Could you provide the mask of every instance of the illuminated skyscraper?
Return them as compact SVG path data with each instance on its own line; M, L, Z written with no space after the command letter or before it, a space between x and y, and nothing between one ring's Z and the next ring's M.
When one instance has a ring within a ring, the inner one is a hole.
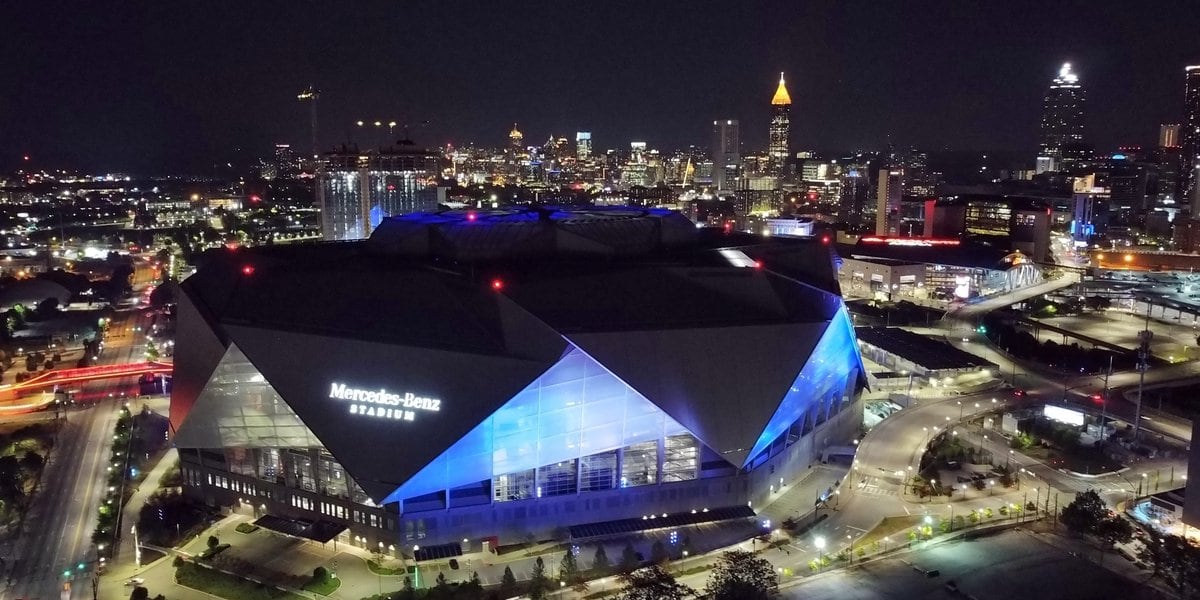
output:
M1197 184L1196 166L1200 155L1200 65L1192 65L1185 68L1186 79L1184 117L1181 130L1183 165L1184 170L1183 177L1185 182L1183 200L1191 199ZM1194 215L1197 209L1193 207Z
M591 132L581 132L576 133L576 158L581 161L587 160L591 157L592 151L592 143Z
M899 234L900 214L902 191L903 169L884 168L878 171L875 234L882 236L894 236Z
M1085 94L1077 75L1071 71L1071 65L1065 62L1045 95L1041 125L1041 141L1037 164L1037 172L1058 171L1063 168L1064 146L1083 143Z
M442 199L436 182L439 171L438 153L416 147L410 140L402 140L397 145L364 153L345 148L324 155L315 190L320 211L323 237L327 242L367 238L385 217L403 214L434 210Z
M1160 124L1159 145L1160 148L1171 147L1178 147L1180 142L1179 138L1181 129L1181 125L1177 124Z
M716 190L725 190L734 189L734 181L737 177L740 163L740 141L739 124L737 120L726 119L713 121L713 142L712 151L713 173L713 185Z
M785 84L782 72L777 89L771 101L773 112L769 132L769 143L768 150L769 164L768 169L770 174L777 175L781 173L789 154L790 120L790 112L791 100Z

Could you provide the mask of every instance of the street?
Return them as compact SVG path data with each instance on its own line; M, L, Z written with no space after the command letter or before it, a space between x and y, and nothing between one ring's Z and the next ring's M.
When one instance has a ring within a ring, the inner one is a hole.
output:
M99 381L85 384L81 395L101 398L92 405L66 412L66 423L59 433L20 536L0 547L0 555L8 559L2 583L3 598L57 598L69 576L72 587L71 598L91 598L91 578L96 568L96 552L90 540L97 521L97 509L104 493L111 439L118 412L123 403L120 390L136 389L136 383L129 381ZM97 364L119 364L141 359L143 335L118 337L107 343ZM141 311L129 310L115 313L109 330L126 330L140 323ZM106 390L114 396L106 399ZM77 567L84 563L82 573Z

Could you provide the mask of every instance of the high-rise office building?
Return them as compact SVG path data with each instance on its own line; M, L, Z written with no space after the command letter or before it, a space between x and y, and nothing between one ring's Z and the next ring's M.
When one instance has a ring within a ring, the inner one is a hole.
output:
M1159 135L1159 148L1174 147L1180 146L1180 138L1181 128L1180 124L1161 124Z
M1062 170L1070 160L1064 161L1064 147L1083 144L1085 93L1076 73L1072 73L1070 63L1065 63L1053 81L1044 99L1041 127L1041 141L1037 164L1037 173Z
M1158 147L1153 155L1157 168L1157 179L1155 200L1159 206L1175 204L1177 200L1180 182L1180 172L1181 155L1180 140L1181 126L1177 124L1161 124L1160 129Z
M781 74L777 89L771 101L773 112L769 130L768 163L768 172L773 175L778 175L782 172L789 155L790 123L790 113L791 99L785 84L783 73Z
M875 234L881 236L898 235L899 231L903 169L883 168L878 173L876 208L876 221Z
M576 158L581 161L584 161L590 159L592 152L592 137L591 132L585 132L581 131L576 133Z
M1185 86L1185 104L1181 134L1183 165L1182 179L1185 183L1182 196L1184 200L1192 199L1197 185L1196 165L1200 156L1200 65L1192 65L1185 68L1186 81ZM1197 212L1194 207L1193 213Z
M317 201L321 211L322 235L327 242L366 238L387 216L434 210L441 199L437 185L439 155L435 152L418 148L410 141L404 140L394 146L364 153L345 148L324 155L324 165L318 174Z
M726 119L713 121L713 140L712 151L713 173L713 185L716 190L729 190L734 189L734 180L738 177L740 162L740 141L739 124L737 120Z
M903 170L903 195L931 197L935 196L938 182L938 175L928 167L928 155L914 148L909 150L902 158Z
M509 134L509 138L510 148L519 151L523 148L523 134L517 127L517 123L514 123L513 127Z

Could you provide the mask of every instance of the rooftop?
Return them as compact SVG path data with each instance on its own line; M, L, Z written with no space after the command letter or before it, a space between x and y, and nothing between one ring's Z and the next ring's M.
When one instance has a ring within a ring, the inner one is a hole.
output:
M892 354L900 356L929 370L964 369L983 367L995 367L992 363L982 360L943 341L932 338L897 327L857 327L855 331L859 341L874 346Z

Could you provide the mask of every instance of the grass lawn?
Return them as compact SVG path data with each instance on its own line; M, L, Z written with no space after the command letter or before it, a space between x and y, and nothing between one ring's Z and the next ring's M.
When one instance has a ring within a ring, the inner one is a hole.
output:
M332 576L329 576L323 582L311 581L303 587L303 590L326 596L330 595L340 587L340 579Z
M179 584L216 596L233 600L304 600L303 596L246 580L241 578L204 568L189 562L185 562L176 569L176 577Z
M881 523L867 533L854 544L856 548L864 547L877 541L881 541L886 537L891 537L891 543L902 544L907 543L907 532L923 522L923 515L904 515L906 516L885 517ZM936 518L934 525L939 521Z
M142 564L148 564L165 556L163 553L153 549L147 548L141 548L141 558Z
M207 548L198 556L199 560L207 560L229 548L231 544L223 543L213 547Z
M379 562L370 559L366 562L368 567L371 572L377 575L404 575L408 573L408 569L404 567L396 568L382 567Z
M238 533L248 534L252 533L260 529L260 527L246 522L242 522L237 525L235 529Z

